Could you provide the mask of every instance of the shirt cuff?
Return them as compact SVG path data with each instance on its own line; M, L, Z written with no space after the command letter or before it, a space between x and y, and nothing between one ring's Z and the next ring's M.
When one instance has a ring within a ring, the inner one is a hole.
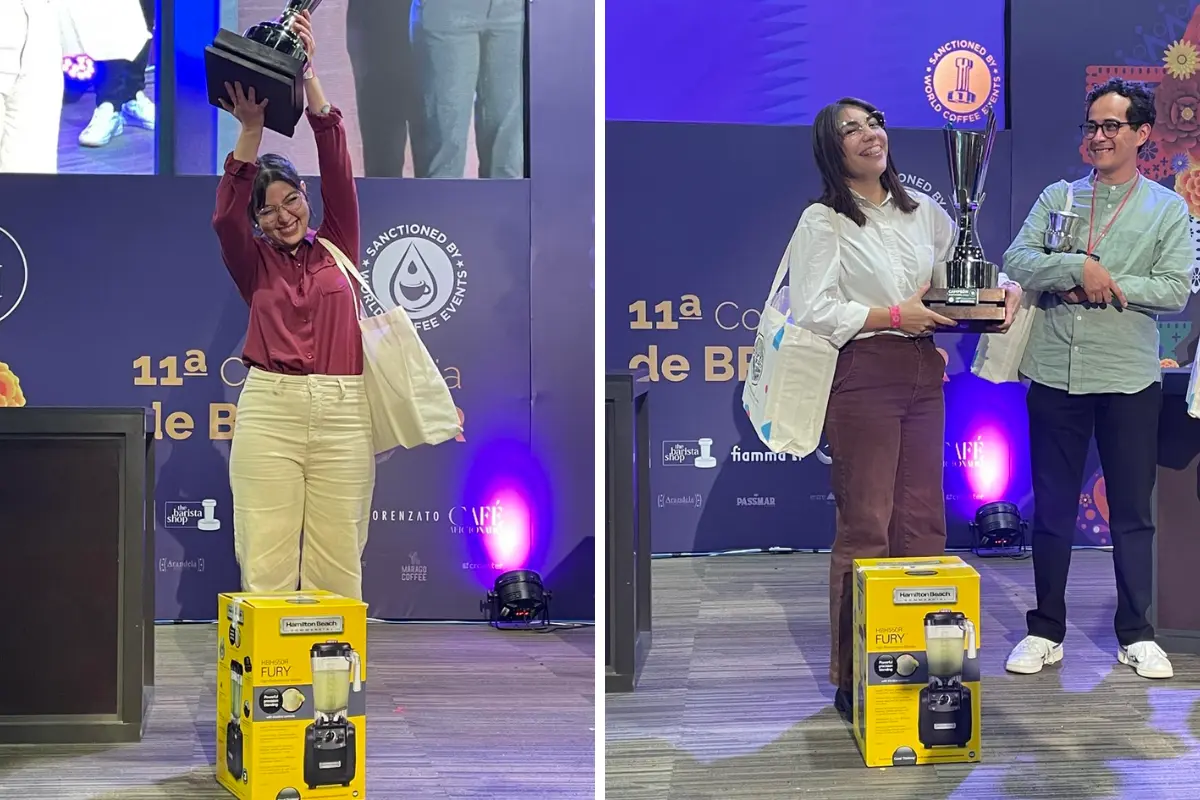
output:
M311 126L314 132L318 132L335 128L342 123L342 113L338 107L331 105L328 115L318 115L313 109L306 107L306 115Z
M257 164L238 160L234 156L232 152L227 155L224 166L224 170L227 175L236 178L253 179L257 174L259 168Z
M870 312L870 307L854 301L849 301L844 304L837 326L830 338L831 344L840 349L861 332L865 326Z

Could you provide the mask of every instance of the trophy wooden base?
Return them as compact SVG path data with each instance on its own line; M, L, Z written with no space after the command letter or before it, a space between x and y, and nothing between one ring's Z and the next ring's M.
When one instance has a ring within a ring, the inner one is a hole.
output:
M240 83L246 92L253 86L258 102L265 98L269 101L265 111L264 127L291 138L303 113L304 103L303 73L305 66L304 62L222 28L211 45L205 48L205 62L208 98L211 105L220 107L219 99L229 100L224 84Z
M968 333L982 333L991 327L1003 324L1006 316L1006 291L1001 288L992 288L972 290L962 289L931 288L924 297L924 304L936 313L958 322L957 331Z

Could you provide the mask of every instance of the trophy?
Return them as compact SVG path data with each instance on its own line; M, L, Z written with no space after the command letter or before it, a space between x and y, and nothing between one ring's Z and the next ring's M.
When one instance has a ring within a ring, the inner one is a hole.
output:
M1081 252L1080 239L1080 232L1082 225L1082 217L1069 211L1049 211L1046 228L1043 233L1043 247L1046 254L1059 253L1074 253Z
M224 84L240 83L247 94L252 87L257 101L268 100L265 112L265 127L289 137L293 136L304 107L303 75L307 67L308 58L300 38L291 29L294 20L304 11L314 12L322 0L288 0L278 22L263 22L251 27L242 36L221 28L212 45L205 48L205 63L209 104L220 107L219 101L228 97Z
M987 121L984 132L957 130L949 123L944 131L957 223L957 234L954 247L946 265L946 288L930 288L925 297L925 304L941 315L958 322L960 331L977 333L1004 322L1006 291L998 286L999 269L996 264L987 261L983 252L976 227L978 211L986 196L983 190L995 136L996 118L990 106L984 110Z

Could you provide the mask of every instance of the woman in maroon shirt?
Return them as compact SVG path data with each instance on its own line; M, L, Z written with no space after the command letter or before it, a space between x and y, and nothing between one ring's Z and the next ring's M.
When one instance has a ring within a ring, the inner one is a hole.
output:
M250 371L240 394L229 467L234 506L235 547L245 591L261 592L321 589L361 599L361 554L366 541L375 466L369 414L363 383L363 359L357 295L318 238L329 240L352 259L357 259L360 236L357 197L341 112L328 103L312 67L313 39L308 12L294 25L311 57L305 77L307 117L316 139L324 217L315 232L309 227L311 212L305 184L287 158L272 154L260 155L266 101L258 102L252 89L226 85L229 99L221 105L241 122L241 132L219 184L213 221L226 267L251 311L243 358Z

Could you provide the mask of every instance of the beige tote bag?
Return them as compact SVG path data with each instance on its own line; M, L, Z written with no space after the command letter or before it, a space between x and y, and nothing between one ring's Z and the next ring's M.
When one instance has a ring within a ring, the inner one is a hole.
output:
M373 442L377 455L399 447L412 448L422 444L436 445L456 438L462 431L457 410L443 376L421 340L405 309L397 307L376 316L365 315L361 303L356 302L363 344L365 386L372 423ZM366 294L378 304L378 299L348 257L327 239L319 238L320 242L332 255L352 288L357 281Z
M1044 313L1038 304L1041 292L1025 291L1022 295L1020 303L1013 315L1013 322L1006 333L988 333L980 336L972 366L972 373L983 379L996 384L1021 381L1019 368L1027 348L1033 326Z

